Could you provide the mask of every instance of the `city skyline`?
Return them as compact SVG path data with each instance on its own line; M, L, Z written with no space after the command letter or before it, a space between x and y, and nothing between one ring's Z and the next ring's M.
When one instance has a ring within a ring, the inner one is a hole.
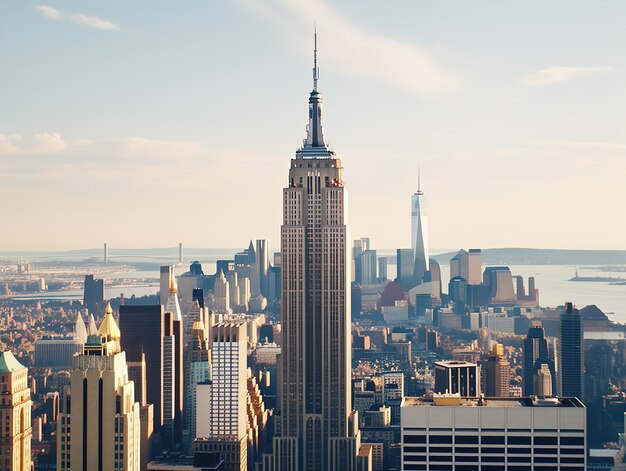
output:
M301 90L308 85L309 37L317 20L325 93L329 100L329 137L349 166L351 234L370 236L379 247L410 247L409 196L416 187L418 165L422 170L422 185L429 198L429 237L434 247L517 247L623 249L626 224L618 215L625 195L620 179L626 169L626 146L622 135L626 97L623 87L624 59L618 46L625 36L618 19L626 6L615 4L602 10L586 4L526 2L522 8L484 4L452 7L438 2L400 3L393 13L374 4L272 1L257 3L243 1L209 5L194 1L152 10L142 5L22 2L0 6L0 25L9 39L27 27L33 36L22 42L3 41L0 50L10 66L0 79L4 116L0 118L0 153L1 199L18 202L5 206L5 220L12 229L1 238L2 250L60 250L98 246L111 223L134 228L106 236L112 246L166 246L179 239L194 247L244 246L243 228L251 224L277 248L280 207L274 192L250 199L247 190L261 177L266 188L283 187L282 163L298 146L303 131ZM195 207L181 204L172 192L183 200L224 200L225 205L212 206L212 218L196 219L196 230L187 234L148 230L157 208L176 212L181 219L195 219ZM64 237L42 241L37 230L42 225ZM64 229L68 217L76 222L71 232ZM576 228L563 237L563 227ZM218 220L230 221L216 230Z

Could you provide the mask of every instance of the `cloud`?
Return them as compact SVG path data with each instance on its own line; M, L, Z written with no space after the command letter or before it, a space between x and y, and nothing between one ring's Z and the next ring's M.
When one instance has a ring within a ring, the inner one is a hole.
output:
M343 18L323 0L311 0L304 2L297 0L239 0L248 10L277 24L294 40L300 40L301 50L310 50L313 17L317 21L320 45L319 55L323 68L327 64L348 76L387 83L420 97L432 98L449 95L460 87L461 81L458 77L444 70L427 51L416 45L369 32L352 24ZM303 31L307 32L305 44Z
M72 14L66 14L52 7L44 5L37 5L35 8L48 18L55 20L61 20L66 19L73 23L83 25L102 30L117 30L120 28L113 23L107 20L94 16L90 16L78 13Z
M605 67L570 67L558 66L548 68L523 76L520 81L523 86L530 87L543 86L566 81L571 79L579 75L584 74L600 72L609 72L613 70L613 67L603 66Z
M192 141L168 141L156 140L139 137L130 137L120 141L127 150L142 152L146 151L153 152L157 152L165 154L180 153L191 153L201 151L202 147L198 142Z
M0 155L65 153L73 157L84 154L88 160L89 155L98 156L102 153L108 155L108 159L118 157L124 160L133 160L156 159L160 157L169 159L172 155L183 156L197 155L205 150L199 142L194 141L158 140L141 137L130 137L107 141L98 141L83 139L66 142L59 133L38 133L29 138L18 134L11 135L0 134Z
M104 30L117 30L120 28L111 22L94 16L89 16L82 14L71 14L69 17L71 21L75 23L85 25L94 28Z
M27 154L46 154L63 152L68 146L59 133L39 133L30 138L26 138L20 135L4 135L0 134L0 155Z
M60 11L56 9L49 6L41 5L34 7L39 11L45 16L49 18L54 20L58 20L63 18L63 13Z

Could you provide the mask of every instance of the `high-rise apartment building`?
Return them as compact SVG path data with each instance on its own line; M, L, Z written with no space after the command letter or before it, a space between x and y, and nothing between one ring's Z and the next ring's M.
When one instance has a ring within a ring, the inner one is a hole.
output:
M2 403L0 407L0 471L31 471L31 445L32 437L31 414L32 406L31 391L28 385L28 369L19 363L10 350L6 350L0 354L0 393L2 397Z
M134 384L128 378L125 353L120 350L120 331L112 315L112 310L108 304L98 335L88 337L83 353L74 357L69 394L65 395L65 406L57 421L57 469L63 471L120 470L135 471L140 469L141 440L140 429L140 405L135 401Z
M428 240L427 225L426 204L424 195L421 189L421 184L419 174L418 175L418 188L411 198L411 215L412 219L411 230L411 245L413 252L413 275L415 284L421 284L425 272L429 270L429 261Z
M582 318L579 311L573 308L572 303L567 302L564 311L560 317L559 368L558 372L560 391L559 395L564 396L572 396L583 400L583 371L584 359L583 340L583 331Z
M534 326L529 329L523 345L523 380L522 387L524 396L539 395L545 395L545 389L542 389L543 394L538 390L535 383L537 372L546 364L551 374L551 384L552 390L546 395L556 395L556 379L554 365L549 356L548 344L543 327Z
M220 452L224 458L224 471L247 471L247 409L246 404L248 391L247 380L247 349L246 322L241 320L236 322L225 322L217 324L212 328L211 365L211 383L200 384L197 390L197 403L196 436L201 439L206 451Z
M283 223L281 229L282 271L282 352L280 364L280 408L273 451L274 469L278 471L330 470L355 471L360 440L357 421L351 406L351 360L350 255L346 213L346 198L341 161L325 142L322 124L322 97L317 88L318 69L314 63L314 86L309 98L309 120L306 139L290 163L287 187L283 191Z
M505 397L509 396L510 378L510 366L508 361L503 354L503 348L502 344L496 343L488 357L485 367L485 395L488 397Z

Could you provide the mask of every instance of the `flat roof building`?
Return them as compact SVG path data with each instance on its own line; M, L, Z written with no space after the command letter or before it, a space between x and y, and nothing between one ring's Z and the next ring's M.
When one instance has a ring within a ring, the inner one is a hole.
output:
M584 405L576 398L522 398L468 399L448 394L428 398L406 397L401 408L402 458L402 471L422 470L481 471L528 470L584 470L586 465L586 411Z

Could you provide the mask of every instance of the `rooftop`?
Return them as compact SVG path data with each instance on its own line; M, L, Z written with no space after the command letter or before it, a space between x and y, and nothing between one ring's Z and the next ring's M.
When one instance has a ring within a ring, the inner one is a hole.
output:
M448 367L459 367L478 366L474 363L465 361L457 360L450 360L446 361L439 361L435 362L435 366L439 365L441 366Z
M0 354L0 374L7 373L19 370L24 368L14 356L10 350L6 350L6 351Z
M574 397L552 398L524 397L520 397L474 398L464 397L460 399L460 404L453 407L491 407L508 408L531 407L569 407L582 408L584 407L580 400ZM432 397L405 397L402 407L429 406L438 407Z

